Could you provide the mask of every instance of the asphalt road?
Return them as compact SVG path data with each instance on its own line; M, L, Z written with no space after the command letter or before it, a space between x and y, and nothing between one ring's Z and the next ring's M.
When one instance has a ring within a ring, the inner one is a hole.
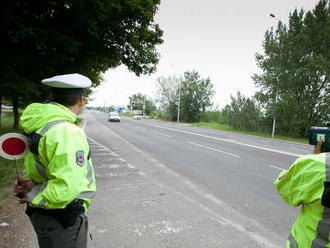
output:
M288 168L297 157L312 152L312 147L306 145L208 129L192 127L188 125L152 120L135 120L123 116L120 123L108 122L106 114L95 111L84 111L84 129L90 142L97 183L97 196L88 213L93 240L89 242L89 247L233 247L284 247L286 239L299 210L283 203L273 187L273 182L281 169Z

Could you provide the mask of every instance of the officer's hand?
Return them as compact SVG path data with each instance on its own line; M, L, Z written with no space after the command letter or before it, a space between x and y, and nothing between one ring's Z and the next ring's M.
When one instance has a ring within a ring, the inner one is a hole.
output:
M15 197L19 198L19 203L23 203L26 202L27 195L28 193L24 188L24 187L19 184L18 184L17 180L15 183L14 192Z
M15 197L18 197L20 203L25 203L27 200L27 195L32 189L36 184L32 179L28 178L23 178L19 176L17 181L14 182L15 186L14 189Z
M18 184L20 184L24 189L25 190L28 192L30 192L37 183L35 182L30 178L22 178L20 175L18 178Z
M314 148L313 153L316 154L320 154L322 152L322 148L321 147L323 143L323 141L321 140L319 140L318 143Z

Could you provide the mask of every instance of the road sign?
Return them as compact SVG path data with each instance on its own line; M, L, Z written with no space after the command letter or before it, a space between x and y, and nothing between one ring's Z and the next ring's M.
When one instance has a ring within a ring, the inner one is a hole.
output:
M13 160L21 159L22 158L27 154L29 150L28 143L26 136L16 133L7 133L7 134L0 136L0 156L6 159Z

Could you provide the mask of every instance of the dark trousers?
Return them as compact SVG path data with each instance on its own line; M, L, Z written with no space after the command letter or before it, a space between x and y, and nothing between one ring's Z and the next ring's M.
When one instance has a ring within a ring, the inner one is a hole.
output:
M62 225L53 217L48 215L44 215L37 211L35 211L30 217L31 222L37 235L38 240L40 248L87 248L88 219L86 215L82 214L78 216L73 226L70 226L64 229Z

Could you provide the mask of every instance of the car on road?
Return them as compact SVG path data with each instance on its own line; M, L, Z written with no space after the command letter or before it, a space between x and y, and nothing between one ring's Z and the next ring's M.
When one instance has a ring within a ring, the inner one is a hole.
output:
M142 116L138 115L134 115L133 118L135 120L141 120L142 118Z
M120 122L120 117L118 113L119 112L111 112L110 111L108 120L111 122Z

